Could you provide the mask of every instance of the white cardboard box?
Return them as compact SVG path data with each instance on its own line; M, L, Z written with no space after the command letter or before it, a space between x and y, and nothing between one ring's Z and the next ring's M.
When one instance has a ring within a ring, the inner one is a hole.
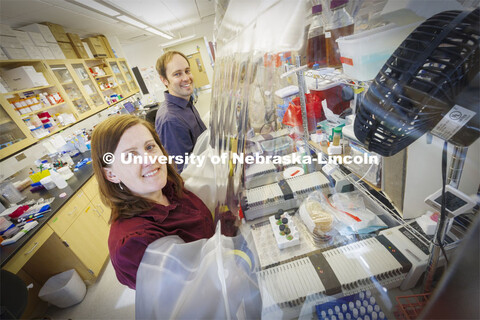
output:
M30 57L32 59L37 59L41 60L44 59L43 55L42 55L37 47L33 45L32 46L28 45L24 45L24 48L27 53Z
M49 47L55 59L66 59L66 58L63 52L57 43L48 43L48 47Z
M23 66L8 70L3 72L3 78L11 90L15 91L20 90L42 86L46 85L47 82L42 73L38 73L33 66Z
M27 32L23 31L13 30L14 33L16 37L23 46L23 47L30 46L35 46L35 45L31 39Z
M7 56L9 59L16 60L26 60L30 59L30 57L24 48L2 48L4 52Z
M15 35L10 27L10 26L4 24L0 24L0 35L15 36Z
M29 31L27 32L29 36L35 45L38 46L46 47L47 46L47 42L46 42L41 34L37 32L31 32Z
M19 40L14 36L13 37L11 36L0 35L0 46L2 46L4 48L13 48L22 49L23 47L23 46Z
M57 42L55 38L51 32L48 26L40 24L32 24L19 28L20 30L34 32L39 33L42 35L46 42L52 43L56 43Z
M52 52L48 46L39 46L37 48L42 55L43 55L44 59L55 59L55 57Z

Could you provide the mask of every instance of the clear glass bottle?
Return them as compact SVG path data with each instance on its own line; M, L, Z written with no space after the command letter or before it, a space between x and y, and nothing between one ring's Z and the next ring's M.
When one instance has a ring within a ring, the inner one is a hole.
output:
M307 47L307 63L309 68L312 68L314 64L318 64L319 67L324 67L327 65L326 50L325 42L324 23L321 4L317 4L312 7L312 21L308 32Z
M339 38L353 34L354 30L354 20L350 14L346 10L346 6L349 0L332 0L330 5L331 11L331 15L328 19L325 29L325 37L327 56L327 63L328 67L341 67L340 53L338 45L336 41Z

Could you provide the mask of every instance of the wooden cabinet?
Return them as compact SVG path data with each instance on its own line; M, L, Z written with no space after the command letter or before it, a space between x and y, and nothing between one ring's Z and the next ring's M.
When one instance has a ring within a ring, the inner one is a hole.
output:
M89 205L89 200L86 196L83 190L80 190L56 213L54 217L49 220L47 224L52 228L57 235L62 236L72 224L84 210L87 205Z
M100 214L106 223L108 224L110 219L111 214L111 210L109 207L105 206L101 200L100 195L97 195L91 202L92 204L95 208Z
M63 234L62 239L74 253L78 257L94 276L98 276L108 256L108 234L109 230L108 226L96 208L90 203L80 214L67 231Z
M81 190L83 191L90 201L92 201L99 193L98 183L94 175L92 177L89 181L84 184Z
M85 266L94 278L98 275L108 256L108 245L107 245L109 230L108 224L104 216L109 215L108 210L100 202L98 194L98 185L94 176L55 214L48 224L61 240Z
M16 253L15 257L8 262L3 268L4 269L11 272L16 274L27 262L41 247L53 233L53 230L47 226L44 226Z
M97 109L105 106L105 102L102 97L99 88L94 84L94 80L89 72L87 72L87 68L83 61L84 60L49 60L46 62L49 66L49 70L60 84L65 92L65 95L74 107L76 114L79 119L82 119L94 113Z
M26 67L35 72L43 75L46 81L40 85L30 88L6 92L0 91L0 160L5 158L63 129L135 94L139 91L125 59L67 59L65 60L0 60L0 76L5 71L19 67ZM39 119L44 112L48 112L52 120L52 125L43 123ZM96 66L104 71L103 75L95 76L91 73ZM56 100L49 100L49 96L60 97ZM69 114L67 118L56 115Z

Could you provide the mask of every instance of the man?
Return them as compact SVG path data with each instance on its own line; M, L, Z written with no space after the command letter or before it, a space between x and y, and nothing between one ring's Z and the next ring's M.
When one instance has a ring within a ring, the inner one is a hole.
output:
M184 156L191 153L198 137L206 128L197 111L193 104L192 94L194 90L193 85L193 76L190 70L190 65L188 60L185 55L177 51L169 51L161 56L157 61L156 68L162 81L168 90L165 93L165 100L161 105L156 114L155 127L162 143L169 155L175 156L179 155ZM182 164L176 164L180 174L183 169L183 161Z

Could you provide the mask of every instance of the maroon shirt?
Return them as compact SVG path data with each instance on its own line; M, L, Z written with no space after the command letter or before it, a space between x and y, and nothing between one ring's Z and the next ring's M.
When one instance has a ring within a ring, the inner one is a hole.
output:
M134 217L115 221L111 226L108 242L111 260L119 282L133 289L136 287L136 273L145 251L149 244L162 237L172 235L177 235L186 242L189 242L213 236L215 228L212 216L209 210L201 200L191 192L184 190L184 196L180 199L175 195L172 184L169 181L162 191L170 202L169 206L157 204L150 210Z

